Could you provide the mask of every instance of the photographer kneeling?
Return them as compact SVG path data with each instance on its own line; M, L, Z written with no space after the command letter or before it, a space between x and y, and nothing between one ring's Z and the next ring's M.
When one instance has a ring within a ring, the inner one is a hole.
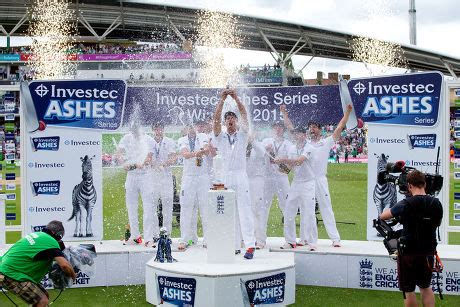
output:
M437 243L436 236L436 228L440 225L443 213L442 206L438 199L426 194L425 189L426 184L425 180L425 176L421 171L413 170L408 173L407 177L408 189L410 196L399 202L392 209L387 209L380 215L380 219L387 220L394 217L403 225L402 235L400 239L398 258L398 268L399 288L404 294L404 300L405 306L417 306L417 302L415 292L415 285L419 286L422 298L423 306L434 306L435 301L431 285L432 274Z
M64 228L61 221L52 221L40 232L35 232L27 235L18 241L1 257L0 270L0 286L5 288L18 296L26 302L34 306L48 306L49 300L47 291L40 284L40 282L50 269L54 261L59 265L65 274L75 280L76 275L70 263L66 260L62 251L64 247L62 240L64 233Z

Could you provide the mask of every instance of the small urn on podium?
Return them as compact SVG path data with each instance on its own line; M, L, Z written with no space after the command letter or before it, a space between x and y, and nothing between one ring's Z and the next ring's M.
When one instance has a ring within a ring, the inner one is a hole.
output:
M217 155L213 158L214 179L212 190L225 190L224 180L223 169L224 168L222 156L221 157L217 151Z

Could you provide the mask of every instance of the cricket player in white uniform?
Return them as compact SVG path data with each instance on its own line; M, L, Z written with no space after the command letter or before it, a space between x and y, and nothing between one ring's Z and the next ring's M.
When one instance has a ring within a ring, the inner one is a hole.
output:
M308 144L307 139L306 129L302 127L293 130L293 134L296 144L293 149L288 158L278 158L274 160L275 164L284 163L292 167L294 171L294 177L289 190L286 205L284 209L284 234L286 242L281 248L284 249L296 248L296 226L295 219L297 214L298 208L300 208L301 218L301 232L305 237L310 250L317 250L318 233L316 224L315 205L315 181L312 163L312 154L313 150L312 146Z
M173 194L174 196L172 172L171 167L177 160L176 149L176 145L175 141L168 137L164 136L164 126L161 122L157 122L152 125L153 135L153 145L150 150L152 154L152 158L151 162L152 166L152 175L151 182L153 182L153 199L156 204L160 198L162 205L163 226L167 229L168 233L171 234L172 228Z
M224 90L221 95L221 99L217 105L214 115L214 120L213 127L215 144L218 150L218 154L222 156L224 167L224 183L226 187L235 190L236 194L236 203L237 215L235 231L236 231L236 252L240 251L241 234L243 239L246 250L244 257L247 259L253 259L255 248L254 224L251 206L248 178L246 171L246 150L248 142L248 124L247 113L244 106L234 90ZM232 97L236 102L241 118L241 125L239 128L237 115L233 112L229 111L225 113L224 120L226 128L226 132L222 132L222 112L224 103L227 96Z
M207 222L206 209L208 193L210 184L208 170L205 157L207 153L208 141L205 134L197 134L192 124L188 128L187 135L178 140L178 147L180 155L184 158L183 172L181 184L181 199L180 226L181 236L179 246L179 250L184 250L188 247L188 242L195 240L196 232L196 225L191 224L197 222L194 218L196 215L195 210L197 202L201 217L204 241L203 244L205 247L207 234Z
M279 165L271 163L266 163L266 177L264 189L264 197L267 203L267 218L268 220L268 215L272 202L274 196L276 195L278 199L278 205L283 213L289 188L289 184L288 173L280 171ZM275 158L287 158L290 150L293 145L290 141L284 138L285 128L284 124L281 122L275 122L272 126L273 137L264 139L263 143L268 153L266 157L267 161L271 161Z
M331 136L324 138L321 135L321 126L317 123L309 123L309 129L311 140L311 144L314 149L314 152L312 162L316 185L315 189L316 197L325 228L334 247L341 247L340 236L338 232L334 215L332 208L330 193L328 188L327 171L329 153L334 144L341 138L341 133L345 127L352 110L352 106L348 105L342 118Z
M207 168L208 175L210 184L209 188L212 187L213 173L213 158L216 154L216 148L212 145L213 131L213 124L212 120L210 121L198 121L195 126L197 134L200 138L200 139L204 138L208 143L207 150L207 154L203 158L205 163L204 163ZM198 203L199 202L195 201L195 208L194 208L191 222L192 228L192 242L194 243L198 242L198 235L197 231L198 219Z
M127 172L125 184L125 198L131 234L130 239L125 243L134 244L140 244L142 241L139 230L138 219L138 196L141 195L143 206L143 220L144 238L151 240L154 236L159 237L158 219L155 208L153 198L153 188L151 184L150 170L146 165L149 158L150 149L154 142L152 138L141 131L141 127L134 123L130 129L130 133L123 136L118 145L116 156L117 160L122 163L123 167Z
M254 221L256 244L256 249L264 248L266 243L267 212L264 197L264 191L265 171L267 162L265 149L262 142L256 140L256 133L254 130L250 137L246 152L247 162L246 166L249 183L249 190L251 198L251 204Z

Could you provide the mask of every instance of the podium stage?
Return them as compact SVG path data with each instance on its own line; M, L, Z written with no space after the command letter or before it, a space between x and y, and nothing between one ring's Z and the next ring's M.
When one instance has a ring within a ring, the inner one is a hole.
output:
M295 283L299 285L308 285L363 289L386 290L397 291L396 261L389 257L386 250L381 242L357 241L342 240L342 247L338 248L331 247L331 240L319 240L318 251L310 252L305 247L287 251L278 249L284 242L284 238L268 238L268 248L256 251L254 260L244 262L256 265L265 258L282 259L287 255L294 255L295 269ZM139 246L123 245L121 241L115 240L110 241L82 242L67 242L67 245L77 245L81 243L90 243L95 244L98 256L95 260L94 275L90 276L79 275L75 287L86 287L124 285L145 284L146 266L147 262L155 256L156 249ZM445 294L456 295L460 294L460 245L438 245L438 252L444 265L444 270L440 282ZM180 261L177 265L188 260L188 254L195 255L196 251L201 250L205 258L205 250L199 246L194 246L184 252L177 252L177 239L173 238L173 256ZM0 254L4 253L9 246L0 249ZM207 264L203 264L203 272L206 273ZM243 261L243 255L236 256ZM189 260L193 263L194 256ZM437 283L433 282L434 287Z

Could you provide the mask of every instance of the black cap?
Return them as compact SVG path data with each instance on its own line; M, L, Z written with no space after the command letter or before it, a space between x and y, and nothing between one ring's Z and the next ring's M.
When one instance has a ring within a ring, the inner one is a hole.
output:
M224 119L227 119L227 117L232 116L236 118L238 118L238 117L235 112L231 111L227 111L224 115Z

